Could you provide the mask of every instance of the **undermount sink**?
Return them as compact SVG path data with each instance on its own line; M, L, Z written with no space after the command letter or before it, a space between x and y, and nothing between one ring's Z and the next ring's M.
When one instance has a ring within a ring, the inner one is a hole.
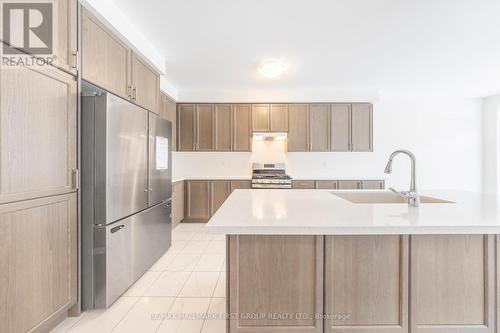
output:
M381 192L347 192L343 193L335 192L330 193L352 203L361 204L406 204L408 203L407 199L400 196L392 192L388 191ZM455 203L450 201L426 196L420 196L420 200L421 204L436 204Z

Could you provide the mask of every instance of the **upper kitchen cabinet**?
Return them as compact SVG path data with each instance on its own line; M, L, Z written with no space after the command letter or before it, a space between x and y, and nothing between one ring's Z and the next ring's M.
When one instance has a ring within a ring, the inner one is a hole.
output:
M288 104L252 104L252 130L255 132L288 132Z
M0 70L0 86L2 86L0 100L0 171L0 203L22 200L45 196L67 193L76 190L74 175L77 157L77 136L76 127L77 83L75 77L64 72L48 66L44 68L34 67L24 67L8 68L4 65Z
M308 104L290 104L289 107L288 118L289 122L288 131L288 151L293 152L302 152L309 151L309 108Z
M176 136L177 131L176 106L176 102L164 93L160 93L160 116L165 119L171 122L172 126L172 150L176 150L176 141L177 143Z
M77 24L78 26L77 17L77 10L78 0L67 0L65 1L57 1L57 30L58 36L57 40L55 66L76 76L78 68Z
M195 115L196 113L194 104L179 104L177 111L177 143L177 147L179 151L195 151Z
M372 137L372 115L373 117L372 105L367 103L360 103L356 104L331 104L331 150L337 152L368 152L373 150Z
M323 152L330 151L330 105L326 104L311 104L309 107L309 151L318 152Z
M373 151L372 136L372 118L373 116L372 105L367 103L361 104L353 104L351 114L351 151L358 152L368 152Z
M252 130L255 132L266 132L270 130L269 121L269 104L253 104L252 107Z
M129 91L129 67L131 53L129 48L115 36L101 23L84 8L82 11L82 22L81 51L82 67L81 65L82 78L124 98L130 99L131 90Z
M270 104L270 115L269 119L270 123L270 128L269 128L271 132L288 132L288 104Z
M178 131L177 135L178 139L178 151L212 151L214 147L214 105L210 104L180 104L178 107L177 124Z
M194 108L196 109L195 124L196 131L195 150L198 151L212 151L214 147L214 106L211 104L199 104Z
M215 151L231 151L233 146L232 137L232 128L233 106L230 104L216 104L214 108L214 114L215 118L214 122L215 126Z
M132 51L131 60L131 81L132 91L131 98L133 102L153 112L158 113L159 83L159 75L141 58Z
M332 104L331 107L331 151L344 152L350 151L351 147L351 108L352 110L351 104Z
M251 118L251 104L234 104L233 107L233 151L246 152L251 151Z

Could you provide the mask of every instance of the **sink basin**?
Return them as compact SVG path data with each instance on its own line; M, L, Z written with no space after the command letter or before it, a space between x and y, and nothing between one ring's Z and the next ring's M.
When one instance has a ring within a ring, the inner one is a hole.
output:
M347 192L343 193L335 192L330 193L352 203L361 204L407 204L407 199L400 196L392 192L388 191L382 192ZM426 196L420 196L421 204L436 204L455 203L450 201Z

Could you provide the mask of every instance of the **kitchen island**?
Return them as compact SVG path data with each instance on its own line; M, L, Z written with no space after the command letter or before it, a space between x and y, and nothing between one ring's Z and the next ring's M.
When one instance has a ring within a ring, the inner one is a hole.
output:
M471 193L443 191L425 193L421 207L410 207L394 193L384 191L256 190L236 190L216 213L207 225L209 232L227 235L227 308L229 313L228 332L349 332L354 333L375 332L394 332L465 333L494 332L499 315L496 286L500 279L496 271L498 256L497 236L500 232L500 205L497 197Z

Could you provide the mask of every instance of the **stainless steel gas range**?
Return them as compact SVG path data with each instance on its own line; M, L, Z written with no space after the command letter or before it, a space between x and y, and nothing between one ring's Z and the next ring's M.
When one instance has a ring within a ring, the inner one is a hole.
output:
M259 189L292 189L292 182L291 177L286 174L285 167L285 163L253 163L252 188Z

